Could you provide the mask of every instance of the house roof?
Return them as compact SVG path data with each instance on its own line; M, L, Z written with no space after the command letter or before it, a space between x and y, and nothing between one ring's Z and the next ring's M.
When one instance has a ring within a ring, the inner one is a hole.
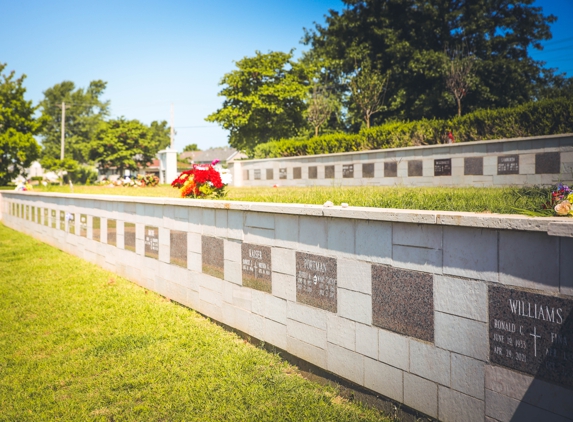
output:
M200 151L184 152L179 155L179 159L185 160L192 161L196 163L210 163L215 160L218 160L222 162L226 162L239 152L231 147L221 147L219 148L211 148L204 151Z

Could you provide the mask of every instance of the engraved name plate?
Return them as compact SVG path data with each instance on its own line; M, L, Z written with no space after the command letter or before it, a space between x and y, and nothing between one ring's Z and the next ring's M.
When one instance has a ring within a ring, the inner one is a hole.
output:
M271 257L271 247L265 246L243 243L241 247L242 257L242 285L248 287L270 293L272 292L272 280Z
M498 156L498 166L497 171L498 175L519 174L519 155L506 155L504 156Z
M202 272L221 279L224 279L224 243L223 239L202 235Z
M187 269L187 232L182 231L170 230L170 263L180 266Z
M451 159L437 159L435 160L434 161L434 176L451 176Z
M159 232L157 227L149 226L145 226L144 240L145 248L145 256L151 258L158 259L159 245Z
M330 258L306 253L296 252L296 288L297 302L302 303L336 313L337 311L337 260L334 258Z

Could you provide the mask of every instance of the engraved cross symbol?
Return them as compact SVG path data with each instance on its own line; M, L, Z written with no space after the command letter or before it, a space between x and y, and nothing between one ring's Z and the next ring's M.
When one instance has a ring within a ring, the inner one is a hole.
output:
M536 347L536 342L537 338L541 338L541 336L540 335L536 335L536 327L534 327L534 332L529 335L534 337L534 356L536 357L537 348Z

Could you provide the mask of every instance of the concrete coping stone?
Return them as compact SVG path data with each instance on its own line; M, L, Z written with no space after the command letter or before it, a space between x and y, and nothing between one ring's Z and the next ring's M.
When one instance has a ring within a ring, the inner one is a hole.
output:
M446 226L475 227L480 228L546 232L550 235L562 237L573 237L573 220L566 217L532 217L520 215L484 213L414 210L360 207L344 207L338 206L326 207L319 205L284 203L271 203L217 200L165 198L134 196L96 195L53 193L1 191L0 195L17 199L28 197L53 198L146 204L183 206L192 208L233 210L238 211L251 211L265 213L338 218L421 224L432 224Z

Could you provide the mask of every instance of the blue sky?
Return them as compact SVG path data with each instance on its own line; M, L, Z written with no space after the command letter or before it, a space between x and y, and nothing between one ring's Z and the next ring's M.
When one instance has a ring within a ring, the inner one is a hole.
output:
M174 103L176 136L175 147L180 150L189 143L197 143L201 149L227 145L227 132L215 125L204 121L206 116L220 107L223 98L218 96L220 78L235 67L233 62L256 51L287 51L294 47L299 52L305 49L299 42L303 35L303 27L312 28L314 22L322 23L329 9L342 10L341 0L220 0L216 1L176 0L151 1L117 0L84 1L0 0L2 23L0 27L0 62L9 64L7 69L26 74L27 99L40 102L44 90L65 80L71 80L79 87L86 87L92 79L101 79L109 83L104 98L111 100L111 114L145 122L170 119L170 104ZM573 76L573 0L537 0L535 4L560 18L552 28L554 40L548 41L544 52L532 52L533 57Z

